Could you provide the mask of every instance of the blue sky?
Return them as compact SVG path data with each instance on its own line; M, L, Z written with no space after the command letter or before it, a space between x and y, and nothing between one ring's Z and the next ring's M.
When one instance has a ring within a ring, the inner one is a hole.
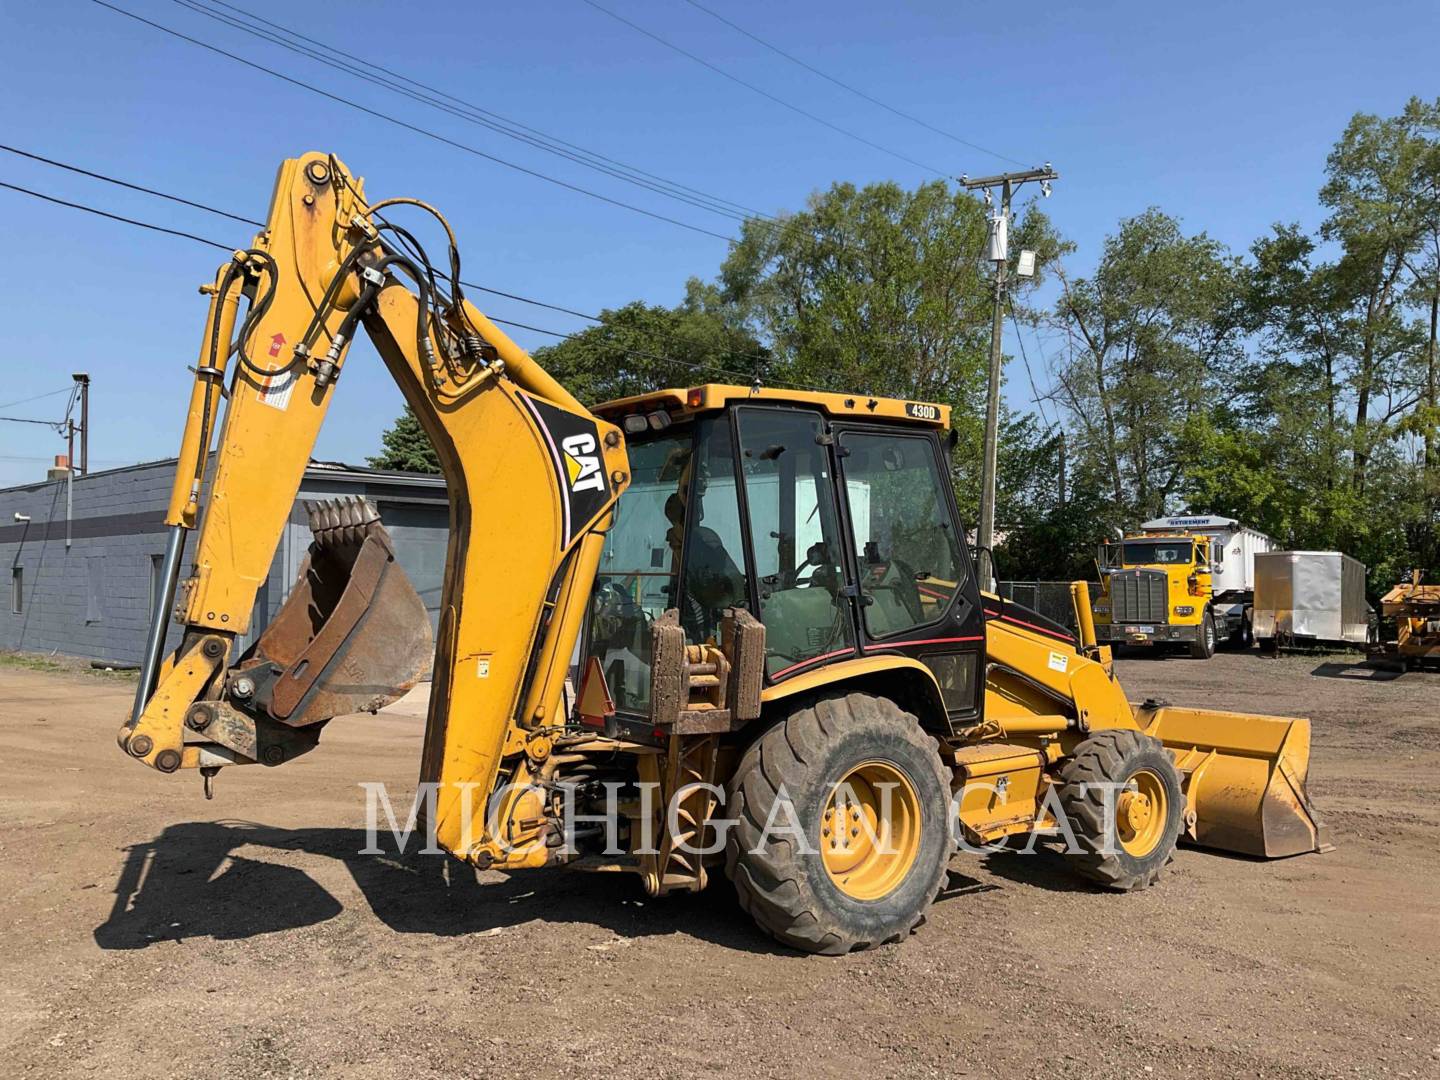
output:
M994 5L712 1L728 18L807 61L955 135L1030 164L1051 160L1063 175L1046 209L1079 247L1070 271L1084 274L1116 221L1156 203L1239 250L1278 220L1320 221L1315 199L1328 149L1354 111L1397 112L1409 95L1440 95L1434 59L1440 7L1431 2ZM726 243L569 192L383 122L162 34L86 0L2 1L0 23L7 46L0 107L0 141L260 219L279 159L313 148L334 151L366 179L370 196L415 195L442 207L460 234L467 279L588 312L634 300L675 303L689 275L713 276ZM810 192L838 180L922 182L929 171L851 140L732 83L577 0L520 5L351 3L303 6L253 0L250 11L589 149L769 213L799 206ZM67 385L72 370L92 373L92 468L162 457L175 452L205 308L195 286L212 277L219 252L0 191L4 317L0 319L0 405ZM600 0L629 19L780 97L915 160L952 174L996 172L1009 164L891 115L789 63L680 0ZM340 95L519 164L723 234L734 222L620 183L279 50L167 0L113 0L117 5ZM0 180L244 247L248 227L0 153ZM316 456L357 462L372 451L401 400L367 346L352 352ZM0 423L0 487L37 478L61 442L42 427ZM504 299L474 297L489 314L568 332L583 322ZM63 409L63 396L0 410L4 414L47 418ZM1029 395L1022 372L1010 370L1010 401L1022 407ZM516 331L531 348L548 339Z

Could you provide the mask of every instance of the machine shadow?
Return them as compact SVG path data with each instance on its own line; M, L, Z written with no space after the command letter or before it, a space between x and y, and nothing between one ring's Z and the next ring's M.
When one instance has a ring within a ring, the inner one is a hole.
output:
M797 955L771 941L741 912L724 877L700 895L649 899L632 874L539 869L482 881L476 870L449 856L419 854L424 838L412 836L408 853L395 852L393 838L381 833L382 855L359 854L368 842L365 829L284 829L241 821L186 823L168 827L154 840L131 847L117 882L111 914L94 932L95 942L105 950L143 949L159 941L195 939L236 940L323 923L341 914L344 904L300 868L264 858L256 848L298 852L343 862L376 917L395 933L446 936L475 934L534 921L598 925L622 938L684 933L740 951Z
M995 851L982 856L984 869L995 876L1012 882L1053 892L1074 893L1096 892L1096 887L1077 877L1066 862L1062 853L1054 847L1041 843L1035 845L1032 851L1027 852L1019 848Z
M1367 661L1362 660L1353 662L1338 662L1332 661L1321 663L1309 673L1313 676L1357 681L1380 682L1389 682L1401 678L1405 672L1379 666Z

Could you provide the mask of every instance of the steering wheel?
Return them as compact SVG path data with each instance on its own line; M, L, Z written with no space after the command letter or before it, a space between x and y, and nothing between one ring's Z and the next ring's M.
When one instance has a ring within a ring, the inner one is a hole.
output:
M816 575L820 570L832 568L833 564L829 558L827 546L823 540L810 546L803 561L786 575L787 581L786 588L814 587L820 584L816 579ZM802 580L801 574L809 567L810 575Z
M653 619L649 612L632 597L631 593L615 581L607 580L597 586L595 597L594 619L600 624L602 637L613 638L625 627L638 624L647 630Z
M902 605L916 622L923 621L923 612L918 585L920 578L908 564L899 559L892 558L866 564L863 573L867 583L864 590L872 594L887 592Z

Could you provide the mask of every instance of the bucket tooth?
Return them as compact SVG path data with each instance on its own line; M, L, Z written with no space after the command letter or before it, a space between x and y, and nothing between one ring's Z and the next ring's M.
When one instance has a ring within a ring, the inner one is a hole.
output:
M410 689L431 663L433 645L428 611L395 557L393 544L374 507L363 497L314 501L305 505L314 539L290 596L239 667L254 670L258 689L252 701L273 720L295 727L321 723L338 714L379 709Z

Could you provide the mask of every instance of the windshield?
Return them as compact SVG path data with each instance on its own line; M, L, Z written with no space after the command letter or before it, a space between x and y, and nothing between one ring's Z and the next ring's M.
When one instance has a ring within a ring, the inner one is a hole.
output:
M1128 541L1124 543L1124 565L1175 564L1188 565L1192 562L1193 542L1189 539L1174 540Z

